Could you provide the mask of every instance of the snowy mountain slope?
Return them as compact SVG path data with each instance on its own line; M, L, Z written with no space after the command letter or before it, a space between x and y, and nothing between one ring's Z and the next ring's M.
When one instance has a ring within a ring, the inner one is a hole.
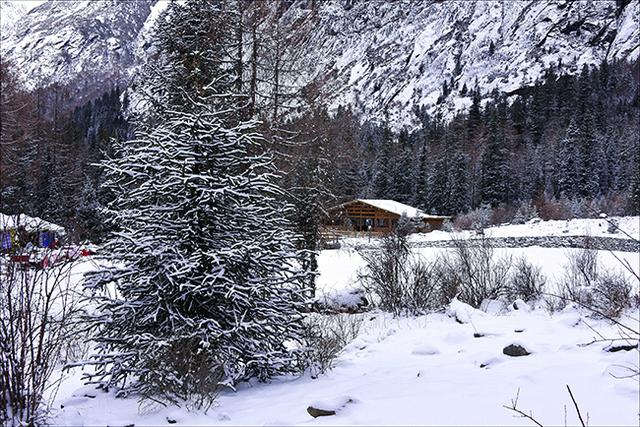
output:
M309 36L299 45L306 53L299 68L310 70L307 78L318 82L322 99L332 106L351 105L366 116L380 117L385 107L402 122L406 122L414 105L426 106L429 110L442 109L445 113L459 110L470 104L471 100L460 95L460 91L466 83L468 90L474 87L476 79L483 93L496 89L508 92L533 82L549 64L562 61L562 72L576 73L583 64L597 64L604 60L623 59L636 60L640 52L640 2L586 1L427 1L366 2L347 0L332 0L319 3L319 10L306 20L301 31L309 31ZM301 0L282 18L298 26L302 16L309 16L309 11L300 7L307 2ZM453 92L442 105L436 107L444 82L453 81Z
M23 3L2 0L0 3L0 36L4 34L12 32L20 18L27 13L28 9Z
M296 83L303 86L311 84L318 89L319 101L333 109L347 104L366 118L381 119L387 109L394 124L406 124L414 120L413 109L418 106L449 115L470 105L471 99L461 93L462 88L473 89L476 81L484 94L494 89L509 92L532 83L549 64L562 62L561 72L575 73L585 64L597 64L604 60L624 59L636 60L640 53L640 0L581 1L571 0L533 1L480 1L400 0L391 2L350 0L289 0L268 3L273 10L284 11L279 22L295 42L296 61ZM24 17L19 28L2 34L2 55L18 64L25 82L32 88L53 82L74 83L81 92L108 79L126 81L132 72L147 56L154 21L163 7L154 0L125 2L100 0L96 1L50 1L37 7ZM452 92L439 104L444 81Z
M2 34L2 55L13 61L27 87L33 88L53 83L69 84L73 82L79 92L91 91L92 87L127 82L129 70L137 62L134 53L138 34L148 17L155 0L129 1L101 0L99 1L49 1L35 8L22 18L19 26L8 32Z

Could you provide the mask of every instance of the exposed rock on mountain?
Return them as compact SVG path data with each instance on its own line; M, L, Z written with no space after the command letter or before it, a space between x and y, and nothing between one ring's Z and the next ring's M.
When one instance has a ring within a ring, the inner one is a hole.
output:
M621 59L636 60L640 52L640 9L638 0L598 1L473 1L403 0L391 2L344 0L287 0L269 5L278 10L282 27L295 41L297 85L312 84L320 102L332 108L346 104L366 118L381 119L387 110L393 123L408 123L415 119L413 110L420 106L431 112L440 111L449 116L472 103L468 93L477 84L485 95L496 89L509 93L534 82L550 64L559 64L559 72L576 73L584 65ZM129 2L103 0L99 1L51 1L35 8L21 19L18 27L2 33L2 54L16 63L26 84L32 88L54 82L74 84L79 93L89 93L92 87L127 80L135 67L143 60L149 44L152 20L157 18L161 3L151 0Z
M578 72L583 64L597 64L604 60L637 59L640 51L640 10L638 1L484 1L417 1L375 2L344 0L317 2L317 10L312 14L300 7L311 2L301 0L292 6L283 19L309 34L299 46L305 53L298 68L309 70L307 78L317 82L321 98L332 107L348 104L367 117L380 117L385 107L402 122L409 120L413 106L423 106L432 111L439 109L445 113L459 110L471 104L471 99L464 96L464 87L471 90L477 81L483 94L495 89L508 92L534 82L548 65L561 63L560 72ZM450 94L438 105L445 81Z
M19 19L26 14L28 10L26 6L22 3L1 0L0 3L0 35L12 32Z
M99 1L49 1L35 8L21 18L19 24L12 31L2 32L2 56L13 62L27 87L33 88L54 83L73 86L74 90L83 95L92 92L99 92L105 87L128 81L129 72L136 62L134 54L137 38L156 0L123 1L103 0Z

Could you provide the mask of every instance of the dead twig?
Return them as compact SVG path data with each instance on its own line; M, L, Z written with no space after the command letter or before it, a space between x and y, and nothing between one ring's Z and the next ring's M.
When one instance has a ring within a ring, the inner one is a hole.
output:
M581 423L582 427L586 427L585 422L584 422L577 403L568 384L566 386L570 396L572 400L577 413L579 419Z
M528 419L540 427L545 427L539 421L535 419L532 412L527 413L517 407L519 397L519 393L520 389L518 388L515 399L511 399L511 406L503 405L505 409L512 411L519 415L522 418Z

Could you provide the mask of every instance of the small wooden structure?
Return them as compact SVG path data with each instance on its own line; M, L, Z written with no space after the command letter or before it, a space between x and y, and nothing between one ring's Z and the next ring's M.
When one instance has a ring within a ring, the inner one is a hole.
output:
M13 215L7 215L0 213L0 253L21 254L26 247L31 247L52 248L56 247L60 238L65 235L65 228L36 217L31 217L23 214Z
M364 231L384 233L390 232L395 226L399 218L403 215L415 219L422 225L418 227L417 232L425 232L440 229L444 221L451 218L450 216L429 215L416 208L392 200L372 199L357 199L329 209L329 220L327 226L336 231Z

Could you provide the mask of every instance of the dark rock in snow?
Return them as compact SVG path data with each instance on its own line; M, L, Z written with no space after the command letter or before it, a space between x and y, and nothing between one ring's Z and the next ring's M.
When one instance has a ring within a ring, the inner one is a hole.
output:
M348 405L358 402L354 398L347 396L342 396L328 401L319 401L311 403L307 408L307 412L314 418L325 416L330 416L334 415Z
M486 335L483 333L479 333L477 332L473 334L474 338L478 338L483 337Z
M531 309L527 303L521 299L518 299L513 302L512 306L514 310L519 310L527 312L531 310Z
M328 410L312 407L314 406L308 406L307 411L311 416L315 418L323 416L331 416L336 414L336 410Z
M629 351L638 348L638 344L635 344L631 345L612 345L605 348L604 350L608 352Z
M503 354L514 357L525 356L529 355L530 353L523 346L515 344L510 344L503 349Z
M169 424L175 424L177 421L174 419L172 419L168 417L166 419Z

